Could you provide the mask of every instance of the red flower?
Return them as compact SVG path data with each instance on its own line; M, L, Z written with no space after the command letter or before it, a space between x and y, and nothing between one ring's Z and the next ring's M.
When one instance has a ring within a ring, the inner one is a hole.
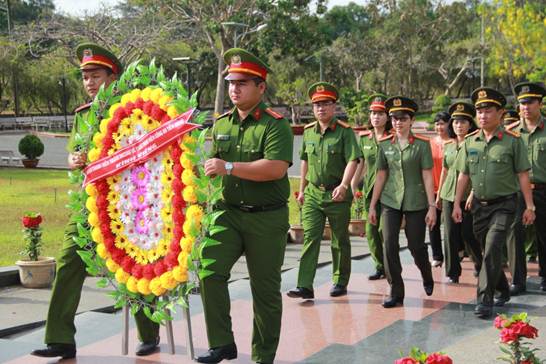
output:
M142 278L143 274L143 266L139 265L140 264L135 264L133 267L131 272L134 277L138 279Z
M510 343L514 341L518 340L518 335L509 327L510 328L505 328L501 330L500 337L501 342L506 343Z
M396 364L419 364L419 362L414 359L410 357L406 357L398 359L393 363Z
M514 323L510 326L515 335L521 336L532 339L536 338L538 335L538 330L534 327L522 321L518 321Z
M154 268L153 264L149 264L145 266L144 265L143 274L144 278L148 279L149 280L153 279L155 276L154 272Z
M498 329L500 329L504 328L505 323L509 322L508 321L506 318L500 315L499 315L495 318L494 323L494 327Z
M453 364L453 362L451 358L446 355L445 355L438 353L433 353L428 356L426 360L426 364Z
M35 228L39 227L39 226L43 220L40 214L27 214L22 217L22 222L24 227L27 228Z
M363 195L361 191L357 191L355 194L355 196L358 200L359 199L363 197Z
M299 192L295 191L297 192L294 192L294 196L296 200L297 199L299 198Z
M160 276L164 273L166 272L167 268L163 262L162 261L158 261L155 265L154 270L154 272L156 276Z

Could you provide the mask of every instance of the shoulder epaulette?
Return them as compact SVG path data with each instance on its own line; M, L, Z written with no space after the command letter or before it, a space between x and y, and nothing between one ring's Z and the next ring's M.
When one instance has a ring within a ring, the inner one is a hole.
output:
M385 136L383 136L380 138L379 139L380 142L383 141L391 139L394 137L394 134L389 134Z
M347 123L340 120L336 120L337 124L345 128L350 128L350 125Z
M276 119L282 119L285 117L281 114L276 112L272 109L270 108L266 108L264 111L271 116Z
M89 103L84 104L78 107L73 111L76 113L78 113L82 111L91 107L92 103L93 102L89 102Z
M449 139L446 141L444 141L444 145L451 144L449 143L453 143L456 141L453 139Z
M510 130L520 125L520 121L519 120L515 122L505 126L505 130Z
M233 110L230 110L225 113L217 117L216 120L218 120L227 116L231 115L233 112Z
M304 126L304 129L307 129L316 125L317 123L317 121L310 123Z
M369 136L372 132L371 130L367 130L363 131L360 131L358 135L361 137L365 136Z
M480 132L480 129L478 129L473 132L466 135L465 138L467 138L476 134Z
M422 140L428 142L430 142L430 138L417 134L412 135L417 139Z
M514 137L518 138L520 137L520 133L519 132L515 132L511 130L505 130L505 133Z

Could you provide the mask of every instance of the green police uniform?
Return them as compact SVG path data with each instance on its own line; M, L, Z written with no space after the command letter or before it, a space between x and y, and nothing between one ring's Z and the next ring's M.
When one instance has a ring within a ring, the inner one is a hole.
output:
M315 276L322 237L326 217L328 219L332 232L332 239L331 246L332 256L333 284L346 287L349 281L351 269L351 255L350 240L348 229L352 196L350 189L346 191L345 200L341 202L332 201L332 191L342 183L343 174L348 163L358 159L361 155L357 145L355 134L348 124L338 120L334 117L327 128L322 132L318 121L308 124L305 129L300 157L302 161L307 161L307 174L303 176L308 182L304 193L305 197L302 209L303 216L304 242L300 261L297 286L312 290ZM318 83L310 87L310 94L315 102L318 94L322 94L321 87L327 92L330 84ZM331 91L335 93L337 98L337 91L330 85Z
M209 344L211 348L227 346L234 343L230 314L230 303L228 283L232 266L244 253L249 273L253 300L254 316L252 342L252 360L267 363L273 363L279 340L282 310L282 300L280 292L281 272L289 226L287 201L291 191L286 173L281 179L269 181L257 182L227 175L222 178L223 200L216 209L224 211L216 223L228 229L213 236L222 244L205 248L202 257L217 260L209 267L214 273L201 281L201 290ZM213 143L211 155L228 162L251 162L263 159L292 162L293 135L288 121L267 107L264 103L259 103L244 120L240 120L238 112L234 109L218 118L213 127ZM248 56L248 51L233 49L225 53L226 63L230 65L229 76L265 70L262 62Z
M456 140L448 140L444 146L443 168L447 170L447 174L441 187L440 194L442 201L442 212L444 220L444 241L446 261L446 276L450 278L453 282L457 282L461 273L461 268L459 252L464 246L472 258L476 271L479 272L481 268L482 256L481 249L475 237L472 229L473 221L471 213L465 209L465 202L468 196L470 189L469 185L461 203L461 208L463 212L463 219L462 223L455 223L451 217L453 210L458 173L455 167L455 163L458 154L461 149L462 144L458 144ZM451 116L450 125L451 129L454 118L466 120L472 125L474 124L473 118L475 114L475 110L473 105L461 102L450 105L449 112Z
M65 230L62 248L57 264L56 278L53 286L46 324L45 344L75 344L75 338L76 328L74 324L74 319L79 303L84 280L87 275L86 266L77 253L80 248L74 240L78 233L76 222L71 219ZM83 44L78 47L77 53L82 67L92 65L97 65L111 68L113 72L117 74L121 71L121 65L115 56L103 48L93 44ZM80 142L75 139L75 134L86 135L88 127L85 122L91 104L88 103L76 109L75 123L67 145L67 150L71 153L81 150L86 150L87 141ZM135 316L140 341L151 344L157 340L159 333L159 325L148 319L140 310Z
M479 275L477 295L478 309L480 305L490 307L493 303L495 290L500 291L500 297L505 299L509 297L509 289L507 280L502 268L502 248L506 243L508 231L512 225L516 208L516 193L519 189L517 181L517 174L529 170L530 166L523 141L517 134L507 131L500 125L488 142L483 131L479 130L467 136L456 161L456 169L464 174L469 175L474 192L472 211L474 219L474 233L484 252L482 267ZM479 88L473 92L472 98L477 108L486 106L495 105L502 108L505 103L504 96L495 90L488 88Z

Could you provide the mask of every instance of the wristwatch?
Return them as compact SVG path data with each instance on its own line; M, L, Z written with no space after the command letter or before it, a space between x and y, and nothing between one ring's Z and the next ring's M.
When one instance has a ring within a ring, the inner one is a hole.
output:
M226 170L226 174L229 175L231 175L233 168L234 167L232 162L226 162L224 166Z
M536 210L536 206L532 205L534 206L526 207L526 210L529 210L535 212Z

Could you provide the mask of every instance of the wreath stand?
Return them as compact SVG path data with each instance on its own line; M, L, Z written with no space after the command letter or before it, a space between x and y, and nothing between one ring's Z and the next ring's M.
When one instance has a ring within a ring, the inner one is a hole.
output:
M190 360L194 361L194 351L190 312L189 305L189 299L187 295L184 298L188 305L187 307L183 307L182 313L185 330L187 354ZM122 312L123 327L122 338L122 355L128 355L129 338L128 340L130 310L128 305L124 305ZM175 350L174 338L171 320L167 320L165 324L167 333L167 337L169 349L169 353L174 356ZM167 309L167 313L170 317L170 313Z

